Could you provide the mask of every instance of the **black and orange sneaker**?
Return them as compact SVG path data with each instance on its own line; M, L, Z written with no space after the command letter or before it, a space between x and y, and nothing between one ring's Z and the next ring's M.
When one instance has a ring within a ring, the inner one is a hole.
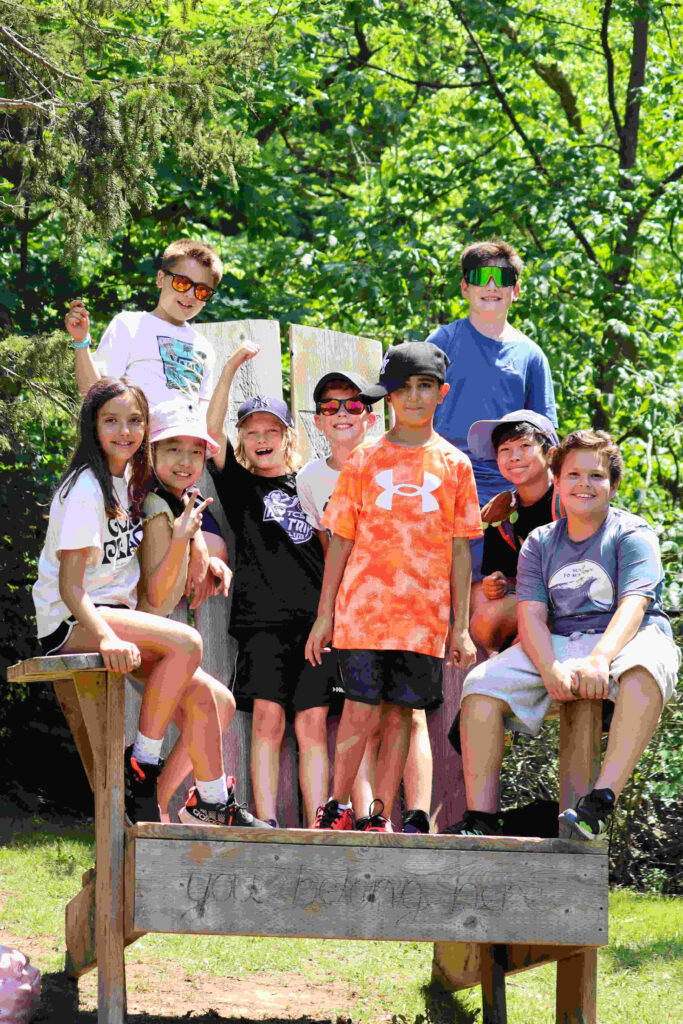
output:
M324 806L318 808L314 825L314 829L349 830L354 830L354 819L353 810L350 808L340 809L338 801L333 799L329 799Z
M124 760L125 815L128 824L132 825L138 822L161 822L157 796L157 780L165 763L162 759L156 764L141 763L132 756L133 744L125 749Z
M179 812L179 818L183 823L208 826L239 827L272 829L270 824L257 818L247 809L246 805L238 804L235 797L235 777L227 777L228 791L228 801L224 804L211 804L202 800L196 787L192 787L185 805Z
M359 818L356 825L356 830L366 832L378 832L393 833L393 829L392 824L389 818L383 815L384 807L384 802L380 799L374 799L370 804L368 816Z

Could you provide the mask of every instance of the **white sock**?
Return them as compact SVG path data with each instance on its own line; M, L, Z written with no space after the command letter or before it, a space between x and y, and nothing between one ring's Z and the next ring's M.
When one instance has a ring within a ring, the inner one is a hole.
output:
M351 809L352 805L349 801L349 803L336 802L338 803L338 808L341 810Z
M225 804L228 799L228 790L225 776L223 775L214 780L202 781L195 779L197 789L200 797L203 802L211 804Z
M160 757L163 737L158 740L150 738L144 735L138 730L134 743L131 756L136 759L139 763L158 764Z

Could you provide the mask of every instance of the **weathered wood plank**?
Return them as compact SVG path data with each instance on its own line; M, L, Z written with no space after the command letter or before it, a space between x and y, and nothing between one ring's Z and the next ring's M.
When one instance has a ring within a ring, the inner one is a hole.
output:
M376 382L382 359L382 345L378 340L315 327L293 324L290 328L291 380L292 405L300 438L300 452L306 461L327 456L330 452L328 442L315 426L314 419L313 390L318 380L325 374L334 370L352 370L362 375L371 383ZM368 436L381 436L384 430L384 402L373 406L377 418L375 424L369 429Z
M474 943L436 942L432 967L432 977L450 991L458 991L479 985L481 977L480 944ZM581 946L562 946L551 944L512 944L507 946L507 957L505 967L505 975L518 973L574 955L586 948Z
M92 763L93 777L96 783L98 766L106 754L105 738L106 734L106 698L107 674L104 670L94 671L75 672L73 676L74 689L78 702L82 722L93 758ZM119 687L123 691L123 677L117 676Z
M7 676L9 682L44 682L66 677L77 671L89 671L104 668L104 663L99 653L62 655L28 659L8 667Z
M98 1024L126 1024L126 1002L124 947L124 796L123 787L124 708L125 692L122 676L107 672L105 692L95 703L103 726L104 737L101 756L95 758L95 814L96 836L95 917L96 952L98 963ZM76 684L80 694L80 676Z
M558 962L557 971L556 1006L556 1024L596 1024L597 1016L597 949L588 948L577 953L573 956Z
M480 851L487 854L505 852L536 854L558 853L569 856L600 857L606 866L607 859L605 849L579 840L544 839L513 837L464 836L376 833L304 829L260 829L211 827L177 824L139 823L128 829L128 840L144 838L180 841L198 839L203 843L218 843L279 844L301 846L331 846L402 849Z
M507 960L507 952L506 947L498 944L481 944L480 949L482 1004L482 1024L507 1024L507 1014L505 984L505 971Z
M72 735L91 789L94 790L95 779L94 774L94 756L73 677L64 679L56 679L53 684L55 692Z
M199 838L194 841L135 840L136 883L134 927L150 931L411 940L457 940L536 943L565 942L571 944L603 944L607 928L607 908L603 899L605 878L603 860L559 854L472 853L460 850L418 849L370 849L359 847L204 842Z

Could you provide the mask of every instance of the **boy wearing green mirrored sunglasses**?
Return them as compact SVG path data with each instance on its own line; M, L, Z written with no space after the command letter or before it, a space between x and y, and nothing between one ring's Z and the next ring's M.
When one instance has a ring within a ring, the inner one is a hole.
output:
M520 278L524 263L510 243L496 239L472 243L460 255L461 293L468 305L467 316L438 328L428 339L444 351L451 361L446 374L450 389L434 418L435 430L471 458L481 505L508 487L495 461L476 457L466 442L471 424L483 418L499 419L515 410L530 409L557 424L553 387L548 361L540 347L508 321L509 310L520 295ZM480 585L482 544L478 541L471 544L473 590L471 608L476 609Z

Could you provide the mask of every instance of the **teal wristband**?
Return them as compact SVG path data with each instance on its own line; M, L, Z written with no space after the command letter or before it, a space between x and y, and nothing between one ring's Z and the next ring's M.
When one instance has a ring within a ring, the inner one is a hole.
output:
M91 347L92 341L90 334L88 333L83 341L79 343L72 341L72 347L75 349L80 349L87 348Z

